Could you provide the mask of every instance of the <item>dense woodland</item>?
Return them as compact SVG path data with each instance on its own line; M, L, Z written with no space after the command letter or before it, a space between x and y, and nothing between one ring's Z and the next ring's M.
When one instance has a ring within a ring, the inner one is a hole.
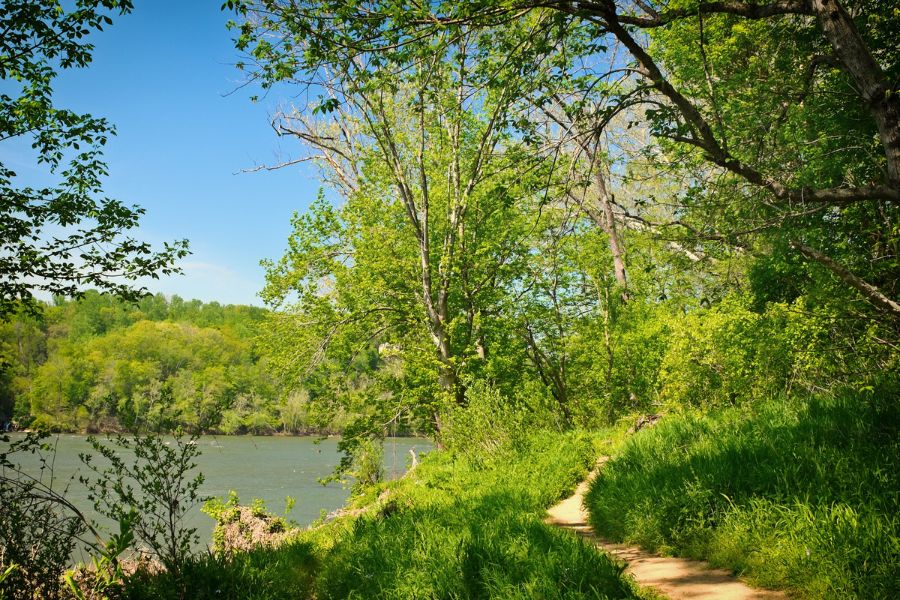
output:
M271 373L266 359L257 347L256 340L268 314L262 308L186 301L178 297L148 296L135 303L91 291L75 302L59 298L37 316L22 312L4 322L0 331L0 358L5 366L0 394L3 419L13 427L59 431L88 432L137 430L168 431L183 429L200 432L268 434L278 432L290 433L337 432L342 426L342 415L315 416L308 409L309 394L302 388L289 388Z
M292 536L278 547L171 560L165 572L139 571L120 587L126 597L293 597L299 589L319 598L643 597L605 554L543 523L543 509L570 491L601 453L611 456L586 497L592 525L601 535L656 551L708 560L760 584L806 598L892 598L900 595L900 446L900 11L888 0L443 2L230 0L225 3L247 86L294 99L271 119L277 135L296 143L296 155L270 169L314 164L322 187L308 209L296 214L283 256L264 258L266 310L182 301L106 286L125 300L93 292L40 308L24 281L43 274L2 261L2 410L18 423L68 430L133 428L241 433L333 428L343 431L341 472L355 477L354 513ZM400 482L379 483L379 445L385 436L405 431L429 435L441 449ZM27 228L67 203L41 202L27 189L6 219ZM58 285L43 289L72 297L95 280L63 268ZM171 270L182 247L175 243L136 266ZM238 507L219 503L210 512L224 529L242 516ZM30 246L22 256L51 267L59 249ZM638 432L626 428L648 412L662 414L660 425ZM79 205L85 220L100 209ZM110 217L121 230L135 223Z
M484 387L559 427L600 425L636 411L730 406L842 389L876 401L896 396L898 361L898 215L897 98L887 95L883 107L861 90L860 74L889 86L900 74L896 14L886 5L858 2L851 7L862 36L853 50L869 54L865 66L847 66L830 30L823 32L811 5L725 8L687 3L653 7L607 5L450 3L434 6L260 2L238 3L237 46L247 54L240 66L265 87L309 90L314 100L276 115L272 123L280 135L300 142L295 160L318 164L325 188L310 210L297 215L286 255L270 263L263 297L275 311L267 331L274 366L289 380L309 380L328 402L353 405L365 396L371 435L396 418L430 421L436 435Z

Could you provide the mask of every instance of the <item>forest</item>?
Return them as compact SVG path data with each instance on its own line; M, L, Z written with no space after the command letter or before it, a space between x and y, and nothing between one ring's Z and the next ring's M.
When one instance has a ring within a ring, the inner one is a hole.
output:
M303 388L288 388L273 374L255 341L268 315L264 308L186 301L175 295L170 300L158 293L131 304L111 295L89 291L75 301L57 298L53 305L44 307L39 317L21 311L3 322L0 332L0 360L5 365L0 393L0 416L13 428L96 433L146 429L165 432L186 428L200 432L232 434L311 433L338 432L344 415L331 414L324 418L309 411L308 394Z
M155 553L163 567L121 571L111 545L94 571L94 597L181 598L653 598L611 556L545 521L546 508L569 495L603 457L583 499L589 525L605 540L632 544L646 552L705 560L750 584L800 598L892 598L900 595L900 119L900 9L890 0L544 1L226 0L239 71L261 96L287 89L292 100L271 116L271 127L295 153L265 170L314 165L321 187L307 210L295 212L282 257L263 257L265 309L154 296L102 273L121 272L132 282L148 271L175 270L187 247L175 241L156 251L126 237L140 215L93 198L92 155L66 173L92 198L69 204L69 188L16 190L19 205L6 210L0 264L0 414L20 426L60 431L133 431L152 448L143 457L188 469L194 450L179 444L180 460L155 446L153 433L342 433L339 474L354 483L347 511L308 528L294 527L260 507L212 500L205 509L218 523L210 553ZM437 448L398 481L380 481L381 444L399 433L429 436ZM81 260L107 263L85 275L67 257L93 238L121 239L122 248ZM281 538L249 548L229 546L228 530L246 518ZM67 239L40 240L44 220L82 227ZM125 493L116 512L124 531L143 522L125 508L146 506ZM67 136L37 139L51 150L106 124L89 121ZM197 490L176 477L173 489L197 504ZM130 1L87 4L130 13ZM33 28L35 16L18 13L7 21ZM51 306L35 300L38 291L57 295ZM21 569L8 571L9 581L26 581Z

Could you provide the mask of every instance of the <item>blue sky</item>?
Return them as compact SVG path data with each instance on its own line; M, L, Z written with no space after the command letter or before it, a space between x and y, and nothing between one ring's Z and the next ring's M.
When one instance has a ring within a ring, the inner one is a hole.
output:
M262 163L275 163L300 150L296 142L277 139L267 119L280 102L289 101L290 90L284 88L255 104L248 97L259 90L242 90L227 96L241 83L241 74L232 65L238 59L225 24L230 15L219 10L223 0L138 0L133 14L115 18L112 26L91 38L96 47L93 63L86 69L62 72L55 86L55 105L108 118L117 127L118 135L109 142L105 153L111 173L105 187L107 195L148 210L137 236L157 244L165 240L189 238L193 254L182 262L184 275L145 283L151 291L210 301L262 304L256 295L263 285L263 271L258 265L260 258L278 258L286 244L292 211L306 209L319 188L314 168L302 165L272 172L234 174ZM2 161L18 162L3 149ZM16 168L24 178L29 176L19 164Z

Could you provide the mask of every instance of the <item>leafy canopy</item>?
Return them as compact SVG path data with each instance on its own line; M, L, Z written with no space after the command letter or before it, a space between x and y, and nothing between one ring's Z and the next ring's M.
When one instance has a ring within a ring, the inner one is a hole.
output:
M11 165L0 164L0 316L7 314L20 302L36 311L35 292L74 296L90 285L134 299L146 290L131 283L139 278L179 272L173 262L187 254L187 244L184 240L166 244L157 252L148 244L126 234L137 226L144 209L102 196L102 179L109 174L101 152L115 128L105 119L57 107L53 101L53 83L60 69L83 68L90 63L94 47L88 37L112 23L111 14L125 15L133 10L131 0L79 0L69 9L56 0L5 0L0 6L0 77L4 91L0 95L0 143L21 143L28 139L37 155L37 162L50 172L42 178L53 183L23 184Z

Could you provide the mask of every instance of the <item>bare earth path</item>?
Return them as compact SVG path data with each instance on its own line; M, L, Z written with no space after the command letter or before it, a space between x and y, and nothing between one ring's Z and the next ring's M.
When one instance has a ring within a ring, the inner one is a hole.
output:
M583 506L583 498L590 482L596 474L594 470L585 482L580 483L574 494L548 510L548 522L563 528L571 530L588 539L599 548L627 564L627 571L639 585L650 588L673 600L785 600L787 596L779 592L754 589L740 581L727 571L710 568L706 562L653 555L634 547L609 543L595 536L588 523L588 515ZM598 463L598 470L609 457L603 457Z

